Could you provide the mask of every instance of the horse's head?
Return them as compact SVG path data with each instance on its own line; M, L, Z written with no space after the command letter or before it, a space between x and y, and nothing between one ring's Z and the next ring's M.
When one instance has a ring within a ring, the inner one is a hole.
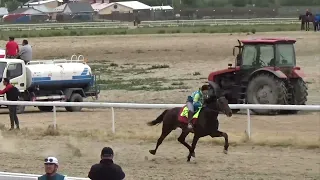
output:
M229 117L233 116L232 115L232 111L230 107L229 108L228 100L223 96L221 96L221 97L217 99L217 104L219 111L223 112L223 113Z
M303 15L299 15L299 20L301 20Z
M208 82L210 87L208 91L208 94L207 99L205 99L207 106L208 107L211 109L216 109L221 112L222 112L228 116L229 117L233 116L232 115L232 111L229 106L228 104L228 100L223 95L219 86L219 85L212 81L210 81Z

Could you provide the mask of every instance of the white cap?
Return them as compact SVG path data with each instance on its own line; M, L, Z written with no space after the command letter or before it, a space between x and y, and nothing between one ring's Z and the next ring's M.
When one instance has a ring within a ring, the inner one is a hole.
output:
M44 164L54 164L58 165L58 159L55 157L47 157L45 160Z

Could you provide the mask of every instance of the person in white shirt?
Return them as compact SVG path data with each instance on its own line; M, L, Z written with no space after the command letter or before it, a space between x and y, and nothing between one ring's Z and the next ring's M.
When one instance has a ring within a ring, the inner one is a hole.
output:
M27 40L23 40L22 45L22 47L20 49L18 58L22 60L24 60L25 64L26 64L32 60L32 49L30 45L29 45Z

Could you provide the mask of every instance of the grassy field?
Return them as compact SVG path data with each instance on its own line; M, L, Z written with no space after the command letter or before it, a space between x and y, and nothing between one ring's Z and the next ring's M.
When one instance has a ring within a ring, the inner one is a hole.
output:
M187 33L250 33L254 34L257 32L263 32L286 31L296 31L300 30L299 24L276 24L272 25L268 24L269 25L230 25L208 26L184 27L170 27L140 28L132 29L122 28L112 29L108 28L94 29L78 29L80 30L66 28L62 29L39 30L11 31L0 31L0 39L7 39L10 35L18 38L37 37L42 37L65 36L77 36L100 35L113 35L136 34L164 34Z

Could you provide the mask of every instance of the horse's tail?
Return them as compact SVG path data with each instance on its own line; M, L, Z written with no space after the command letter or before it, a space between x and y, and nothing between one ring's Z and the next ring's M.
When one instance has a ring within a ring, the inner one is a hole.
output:
M147 123L147 125L152 126L159 124L163 121L164 117L164 116L167 112L169 110L164 110L166 111L163 111L161 115L160 115L154 120Z

